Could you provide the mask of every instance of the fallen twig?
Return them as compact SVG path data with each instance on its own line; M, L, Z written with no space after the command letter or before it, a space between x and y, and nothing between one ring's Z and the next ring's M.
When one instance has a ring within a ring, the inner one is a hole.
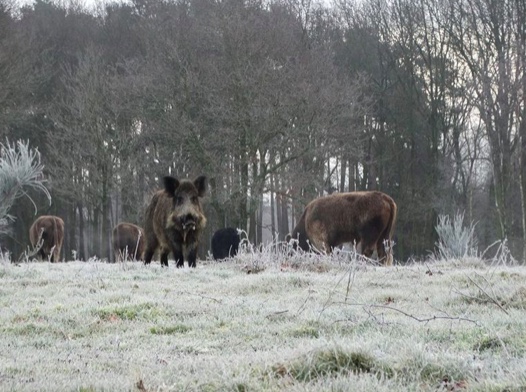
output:
M491 296L478 284L474 281L471 277L467 276L468 280L474 284L490 301L491 302L498 306L505 314L509 315L509 314L500 303Z
M284 310L280 311L277 311L267 315L266 318L269 318L279 315L289 312L289 310Z
M204 299L212 300L213 301L217 303L222 303L222 301L215 298L203 295L198 293L194 293L186 291L182 293L189 295L198 296Z
M479 321L459 316L440 316L434 315L430 317L419 317L409 313L402 310L388 305L370 304L362 303L358 303L338 302L338 303L351 306L361 306L365 308L378 308L390 310L397 312L406 316L419 322L426 322L438 320L449 320L464 321L473 323L479 326Z

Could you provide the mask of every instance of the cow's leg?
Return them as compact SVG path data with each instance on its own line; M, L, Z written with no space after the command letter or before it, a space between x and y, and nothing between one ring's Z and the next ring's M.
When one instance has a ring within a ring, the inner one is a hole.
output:
M367 243L368 244L363 244L363 250L362 254L367 258L371 258L374 251L374 247Z
M381 237L378 241L376 245L378 256L379 261L385 265L392 265L393 260L392 256L391 245L391 241L385 239ZM385 243L387 242L388 250L386 251Z
M385 247L383 243L383 239L381 238L380 238L377 243L376 246L378 257L379 262L385 264L386 260L386 252Z
M363 242L360 240L355 246L356 253L359 254L363 254Z
M381 229L376 221L372 221L367 224L362 228L362 232L360 240L363 255L368 258L371 258L375 249L378 251L378 257L381 261L381 252L385 253L382 243L382 252L378 247L378 242L381 241Z
M356 246L356 250L357 254L361 255L365 258L367 259L371 259L375 248L376 242L376 241L370 239L369 236L365 235L360 238L358 243Z
M53 262L60 262L60 248L57 244L54 248L53 253Z

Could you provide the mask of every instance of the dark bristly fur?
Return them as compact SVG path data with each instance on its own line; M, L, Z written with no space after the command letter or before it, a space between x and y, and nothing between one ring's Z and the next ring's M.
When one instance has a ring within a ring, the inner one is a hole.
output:
M331 252L333 248L348 242L357 244L358 251L367 257L371 257L372 253L377 250L379 260L385 265L392 265L393 260L391 246L392 236L397 213L397 206L391 197L381 192L375 191L359 192L337 193L313 200L307 205L300 219L293 232L291 237L298 240L298 245L304 250L310 250L311 246L317 251ZM384 241L388 244L389 252L386 252Z
M167 176L164 180L164 189L155 193L147 209L144 229L146 237L146 248L144 254L144 263L149 265L156 249L160 249L161 266L168 266L168 253L173 252L177 267L183 267L185 258L191 268L196 266L197 250L200 234L206 225L206 220L200 202L206 191L206 177L200 176L193 181L187 180L180 180Z
M42 260L46 260L49 258L51 262L58 262L60 259L60 255L64 237L64 221L59 217L55 216L45 215L36 219L30 228L29 234L30 236L30 242L34 248L39 242L40 239L42 242L41 246L37 254L39 255Z
M233 228L223 228L216 231L213 236L211 242L212 253L215 260L221 260L230 257L234 256L237 254L240 242L240 237L237 229Z
M112 245L116 261L131 260L142 260L142 258L145 246L145 236L142 228L133 224L125 222L122 222L114 227L112 234Z

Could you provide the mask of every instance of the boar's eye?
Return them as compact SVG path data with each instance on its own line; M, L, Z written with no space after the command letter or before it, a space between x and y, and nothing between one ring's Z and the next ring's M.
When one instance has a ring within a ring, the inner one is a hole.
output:
M192 196L191 201L193 202L191 203L197 204L198 202L198 197L196 196Z
M176 205L180 205L183 204L184 198L181 196L176 196L175 199L175 203Z

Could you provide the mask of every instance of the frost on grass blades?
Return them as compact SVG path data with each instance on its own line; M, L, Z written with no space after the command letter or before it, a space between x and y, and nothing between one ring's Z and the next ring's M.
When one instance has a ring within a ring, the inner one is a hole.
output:
M293 239L289 242L285 241L277 241L271 242L265 245L255 246L246 240L247 236L242 230L241 235L242 239L239 246L239 254L233 258L234 262L243 264L246 271L250 273L256 273L270 267L277 267L283 270L291 269L294 270L310 270L320 272L329 269L329 264L350 265L364 264L368 263L373 264L379 264L374 260L372 260L358 254L355 247L347 248L335 248L332 253L303 251L299 246L294 250L293 243L298 240Z
M282 391L348 391L351 384L354 391L484 391L523 390L526 386L524 371L526 367L526 270L523 266L491 265L479 259L457 265L448 260L387 268L369 263L342 251L329 256L274 251L281 243L258 250L247 247L236 256L221 262L199 263L196 269L161 268L159 264L145 266L134 261L113 264L92 260L87 262L0 264L0 334L0 390L27 391Z

